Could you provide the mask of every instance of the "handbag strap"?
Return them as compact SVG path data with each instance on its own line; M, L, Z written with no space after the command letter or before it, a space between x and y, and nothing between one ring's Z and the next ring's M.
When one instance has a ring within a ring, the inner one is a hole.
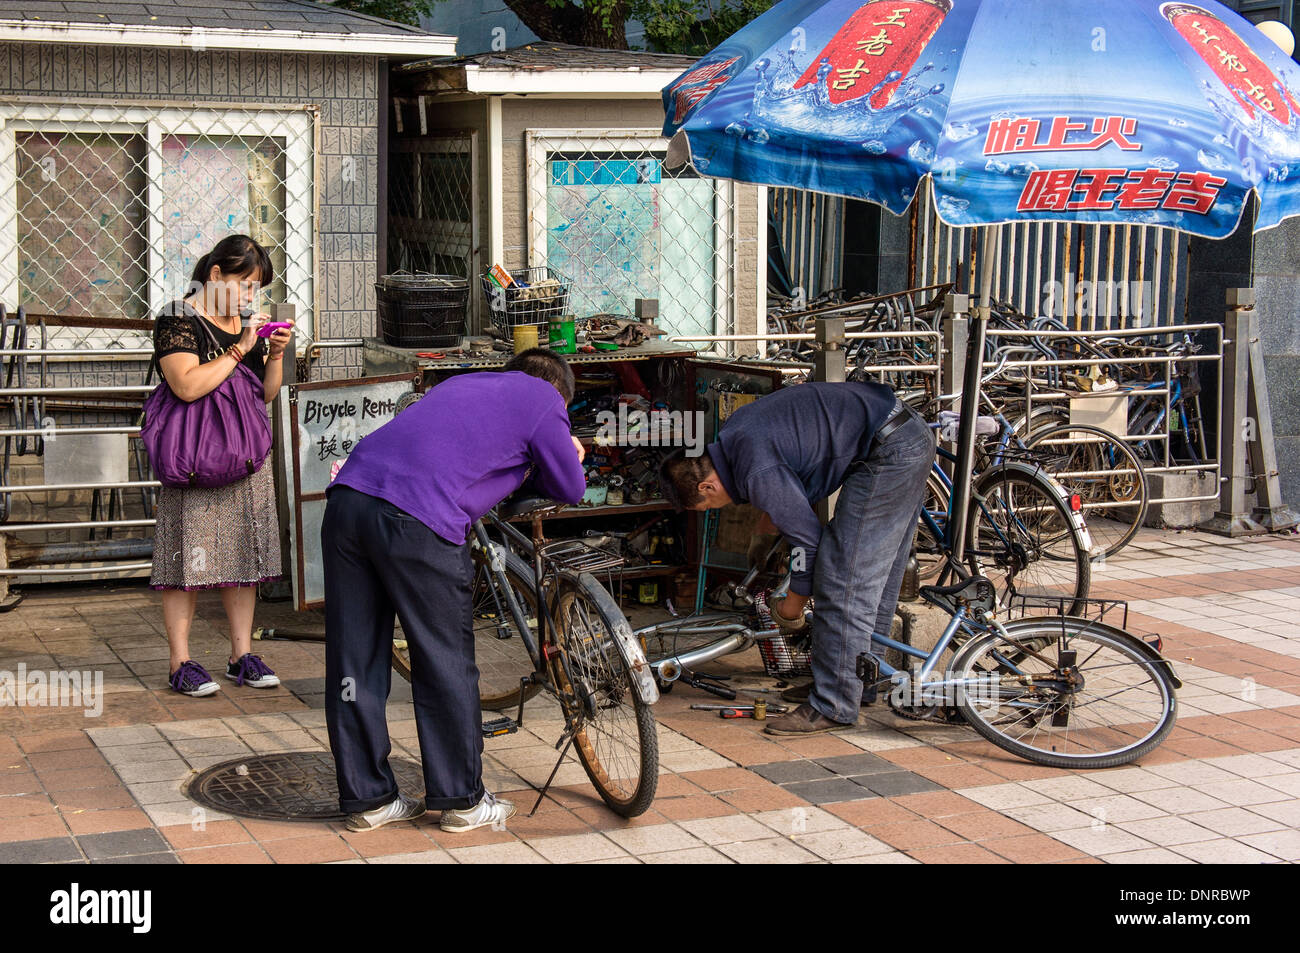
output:
M196 323L213 347L207 352L207 362L217 360L225 350L215 336L205 319L195 309L194 312Z

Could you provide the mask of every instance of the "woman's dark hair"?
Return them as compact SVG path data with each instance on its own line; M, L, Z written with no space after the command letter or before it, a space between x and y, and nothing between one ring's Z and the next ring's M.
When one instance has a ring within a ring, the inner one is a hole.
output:
M665 458L660 465L659 475L661 490L666 500L677 510L693 507L700 502L699 484L715 474L715 469L708 454L688 456L685 448L679 448Z
M247 235L230 235L222 240L196 264L191 281L192 286L201 286L207 283L213 265L218 267L223 275L235 277L251 276L256 272L260 283L265 289L274 281L274 269L269 255L263 247Z
M573 401L576 386L573 372L566 361L549 349L538 347L528 349L515 356L504 366L503 371L519 371L551 383L564 399L566 406Z

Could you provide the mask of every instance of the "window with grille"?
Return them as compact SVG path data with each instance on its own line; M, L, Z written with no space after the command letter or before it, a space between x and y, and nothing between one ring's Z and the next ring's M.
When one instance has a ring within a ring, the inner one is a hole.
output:
M74 318L147 318L169 301L184 294L197 261L222 238L233 233L248 234L268 249L277 277L264 292L264 302L296 303L302 325L311 329L313 297L314 113L301 109L227 109L148 105L28 103L0 104L0 299L9 309ZM71 327L51 329L51 347L147 346L147 333Z
M529 131L529 172L530 266L547 266L567 280L573 312L580 317L603 313L631 316L636 298L659 299L658 325L671 334L726 333L732 323L731 308L733 201L729 183L703 179L688 170L671 174L662 164L667 141L639 131L573 132Z

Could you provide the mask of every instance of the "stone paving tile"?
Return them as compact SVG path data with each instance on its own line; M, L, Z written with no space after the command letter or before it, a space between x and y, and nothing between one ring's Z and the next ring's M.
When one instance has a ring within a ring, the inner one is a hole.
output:
M457 863L470 864L498 864L547 863L546 859L539 854L528 845L518 840L507 843L460 848L452 848L448 852Z
M1180 817L1169 816L1121 823L1115 825L1126 831L1159 846L1165 847L1194 842L1217 839L1219 835L1215 832L1195 824Z
M700 840L681 827L675 824L659 824L645 827L606 831L604 836L626 852L639 856L648 854L695 849L701 846Z
M83 859L83 855L74 838L64 836L0 843L0 864L17 864L50 863Z
M796 782L784 786L787 791L813 804L823 804L878 796L866 787L848 778L833 777L828 779L813 781Z
M1149 848L1113 854L1102 855L1102 859L1111 864L1156 864L1160 865L1171 864L1192 864L1193 860L1163 848Z
M1003 784L961 789L960 794L989 808L1005 812L1009 808L1049 803L1051 799L1018 783L1007 783Z
M828 779L836 776L834 772L814 762L799 760L794 760L776 763L752 765L748 768L763 777L778 784Z
M531 842L531 846L551 863L568 863L590 861L625 856L626 852L613 841L601 834L591 833L560 837L540 838Z
M820 860L816 854L785 838L774 837L765 839L740 841L716 844L716 849L737 862L747 864L771 864L814 863Z
M855 783L866 788L875 795L891 797L918 793L944 790L943 786L911 772L888 772L855 777L850 779Z
M839 829L808 833L794 834L790 839L806 850L825 860L835 860L884 853L892 851L891 846L867 834L852 828L845 827Z
M735 864L734 860L721 852L710 847L701 846L687 849L658 853L640 855L641 862L648 864L679 864L683 865L696 864Z
M1113 824L1096 827L1087 827L1055 831L1052 836L1086 854L1096 856L1145 849L1155 846L1151 842L1122 830Z
M169 850L171 845L153 828L143 828L107 833L88 834L77 837L77 842L87 858L94 860L100 860L105 858L146 854Z
M709 846L741 841L770 838L772 834L771 829L752 818L742 815L734 815L725 817L679 821L680 827Z
M1170 850L1194 862L1206 864L1256 864L1277 862L1277 856L1254 848L1240 841L1225 838L1172 846Z

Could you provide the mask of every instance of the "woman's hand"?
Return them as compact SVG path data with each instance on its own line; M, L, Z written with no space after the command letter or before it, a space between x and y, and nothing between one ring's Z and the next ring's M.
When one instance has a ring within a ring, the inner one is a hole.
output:
M242 333L237 345L243 354L248 355L258 343L257 329L270 320L270 316L265 313L255 313L248 319L244 325Z
M585 460L585 449L579 439L571 435L571 440L576 450L580 464Z
M277 357L283 354L292 337L293 329L279 329L273 332L267 340L268 344L269 353L271 357Z

